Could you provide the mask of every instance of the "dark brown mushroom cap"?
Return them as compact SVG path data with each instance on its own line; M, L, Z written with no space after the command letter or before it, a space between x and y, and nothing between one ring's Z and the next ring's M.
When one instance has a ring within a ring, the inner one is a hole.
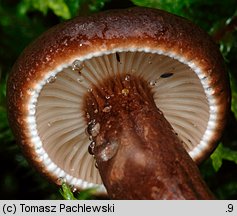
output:
M187 20L160 10L141 8L131 8L133 9L116 10L104 12L88 17L77 17L69 21L59 24L48 31L26 48L13 67L8 83L7 90L9 121L17 140L21 145L24 151L31 161L40 171L54 181L58 179L42 162L43 159L38 156L36 147L29 126L29 114L30 110L29 103L37 88L38 83L44 79L49 78L48 73L53 71L56 73L72 64L75 59L85 58L86 59L103 54L125 51L142 51L154 53L158 53L166 55L188 65L189 67L194 68L197 75L199 77L207 95L210 107L211 119L209 127L206 132L208 135L208 145L200 146L198 152L190 155L196 162L200 162L204 158L213 150L220 137L226 121L226 115L228 111L230 102L229 87L227 76L222 59L217 46L204 31Z

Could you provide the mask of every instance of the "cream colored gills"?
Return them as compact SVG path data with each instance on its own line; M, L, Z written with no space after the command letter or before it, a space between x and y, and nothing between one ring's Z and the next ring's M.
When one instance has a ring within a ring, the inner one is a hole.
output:
M49 157L54 163L68 174L74 177L98 184L102 183L93 158L88 152L88 148L90 141L85 132L87 125L82 107L84 95L91 90L91 87L107 77L116 76L118 73L123 74L139 76L146 80L148 85L152 88L157 106L164 114L173 127L175 131L184 143L185 148L190 152L199 143L207 127L209 116L209 109L208 102L201 83L197 75L188 66L173 58L163 55L145 52L119 52L92 58L82 61L76 60L72 66L64 69L57 74L50 77L40 92L37 102L36 115L36 121L38 134Z

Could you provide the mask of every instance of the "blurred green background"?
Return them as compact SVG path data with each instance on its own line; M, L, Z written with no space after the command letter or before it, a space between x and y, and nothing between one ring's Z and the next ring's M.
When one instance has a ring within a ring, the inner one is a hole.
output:
M227 69L230 75L231 82L232 98L231 112L229 117L227 126L220 144L211 156L200 167L203 176L211 189L219 199L237 199L237 93L237 0L172 0L17 0L0 0L0 162L0 199L55 199L69 198L73 198L67 188L63 188L64 192L63 196L60 195L58 188L48 182L43 178L28 164L17 145L11 132L8 125L6 107L6 81L12 66L19 55L28 44L43 32L58 23L76 16L85 16L100 11L117 8L125 8L137 5L162 9L187 18L191 20L208 32L219 45L225 60ZM88 193L84 192L79 194L79 198L84 199L89 198Z

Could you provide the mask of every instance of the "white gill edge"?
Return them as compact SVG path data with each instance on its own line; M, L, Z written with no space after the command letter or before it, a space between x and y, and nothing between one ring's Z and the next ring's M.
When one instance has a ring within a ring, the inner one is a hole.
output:
M198 68L196 64L191 61L188 61L184 58L179 56L175 53L169 52L165 52L161 50L153 50L149 48L118 48L110 51L103 51L90 54L73 59L69 63L61 65L54 70L48 72L42 80L36 84L30 95L30 99L28 105L29 113L27 117L27 124L29 128L30 139L33 144L39 160L44 164L46 170L56 177L60 180L61 179L71 185L78 188L84 189L92 187L96 187L98 193L106 193L106 188L102 185L91 183L74 177L66 173L53 162L52 161L44 149L41 141L37 131L36 118L35 114L36 112L36 107L37 99L43 87L47 82L50 77L55 76L61 71L65 68L70 67L75 60L83 61L93 57L97 57L114 53L119 52L144 52L158 54L167 56L175 59L189 66L196 73L200 80L207 98L210 108L209 110L210 114L209 119L206 130L198 146L189 152L190 156L194 159L200 152L208 148L207 144L209 140L212 136L214 132L216 126L218 105L213 95L213 90L208 84L208 77L206 77L200 68Z

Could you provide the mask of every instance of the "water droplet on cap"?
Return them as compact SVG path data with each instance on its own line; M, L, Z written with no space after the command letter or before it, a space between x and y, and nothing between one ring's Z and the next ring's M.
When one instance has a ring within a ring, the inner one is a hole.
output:
M90 134L88 135L93 137L97 136L100 130L100 125L97 121L97 123L95 123L95 120L91 121L88 125L87 130L87 133Z
M118 141L114 140L113 141L107 142L108 143L102 145L101 147L102 148L98 150L98 153L96 153L99 160L103 161L107 161L114 157L117 152L119 146Z
M91 128L95 125L95 119L94 119L89 122L85 131L87 135L88 136L92 135L90 133Z
M80 73L82 69L83 69L85 65L83 64L84 63L79 60L75 60L72 64L72 70Z
M51 76L47 79L47 83L51 83L50 84L55 82L57 78L56 76Z
M94 137L97 136L100 130L100 124L98 123L96 123L94 127L93 127L91 131L91 135Z
M94 151L96 142L94 141L92 141L88 147L88 150L89 154L94 155Z

